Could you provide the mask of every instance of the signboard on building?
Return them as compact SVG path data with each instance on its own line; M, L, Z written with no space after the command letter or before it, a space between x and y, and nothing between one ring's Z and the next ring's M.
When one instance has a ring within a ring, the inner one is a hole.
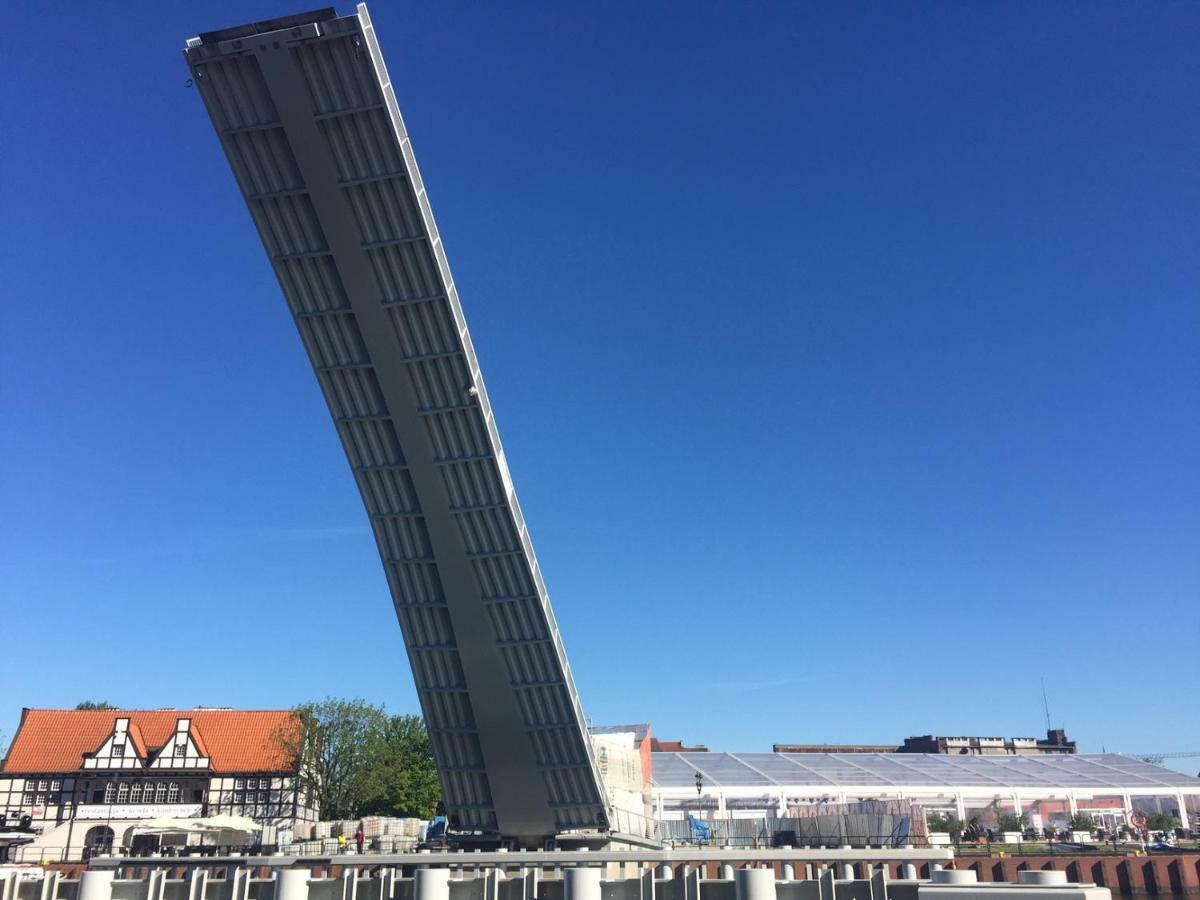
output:
M183 818L199 817L202 813L202 804L82 804L77 807L76 818L98 820L115 819L126 820L130 819Z

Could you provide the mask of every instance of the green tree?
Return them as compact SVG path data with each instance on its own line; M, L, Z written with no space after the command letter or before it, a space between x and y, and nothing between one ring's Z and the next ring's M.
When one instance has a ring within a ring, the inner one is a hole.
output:
M929 832L934 833L949 833L950 827L950 821L944 814L937 812L932 812L927 814L927 827Z
M110 704L106 701L96 701L87 700L77 703L75 710L89 711L110 710L115 710L119 707Z
M1077 813L1071 817L1070 824L1071 831L1093 831L1096 827L1095 819L1090 814L1084 813Z
M1027 815L1017 815L1010 813L1003 813L998 816L997 823L998 830L1002 832L1019 832L1028 827L1029 819Z
M1180 818L1173 813L1156 813L1148 816L1147 821L1147 829L1151 831L1168 831L1180 827Z
M371 796L374 781L373 762L378 744L389 722L384 710L359 699L346 700L327 698L323 701L306 703L295 708L296 720L275 732L273 738L283 755L298 764L299 789L313 800L323 819L343 819L358 816Z
M363 807L363 812L390 815L429 818L434 815L441 797L438 775L429 736L421 717L414 715L397 715L389 717L372 744L369 762L370 772L369 795Z

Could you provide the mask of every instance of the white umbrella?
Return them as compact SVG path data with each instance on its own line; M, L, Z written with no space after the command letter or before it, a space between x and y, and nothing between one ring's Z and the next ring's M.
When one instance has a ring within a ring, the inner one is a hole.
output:
M165 832L192 832L204 830L198 826L201 820L197 819L167 818L156 818L142 821L134 827L136 831Z
M223 813L214 816L192 820L204 830L217 831L233 831L247 833L261 830L263 826L250 818Z

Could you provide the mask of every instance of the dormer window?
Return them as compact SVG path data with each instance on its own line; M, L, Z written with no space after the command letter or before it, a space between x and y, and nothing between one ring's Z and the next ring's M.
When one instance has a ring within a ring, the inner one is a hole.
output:
M173 757L184 757L186 753L186 746L181 743L176 743L173 748Z
M116 758L122 758L125 754L125 748L126 746L124 742L113 742L112 749L112 756Z

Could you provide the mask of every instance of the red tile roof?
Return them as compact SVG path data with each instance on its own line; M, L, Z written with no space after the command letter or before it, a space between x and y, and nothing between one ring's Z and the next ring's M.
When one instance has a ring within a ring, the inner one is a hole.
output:
M293 769L274 736L281 729L297 729L300 723L290 711L196 710L27 710L23 715L2 770L6 773L66 773L82 770L84 756L95 752L112 732L117 718L129 718L131 735L137 733L151 757L167 743L181 718L190 719L193 733L200 736L200 746L207 749L213 772L229 773L284 772Z

